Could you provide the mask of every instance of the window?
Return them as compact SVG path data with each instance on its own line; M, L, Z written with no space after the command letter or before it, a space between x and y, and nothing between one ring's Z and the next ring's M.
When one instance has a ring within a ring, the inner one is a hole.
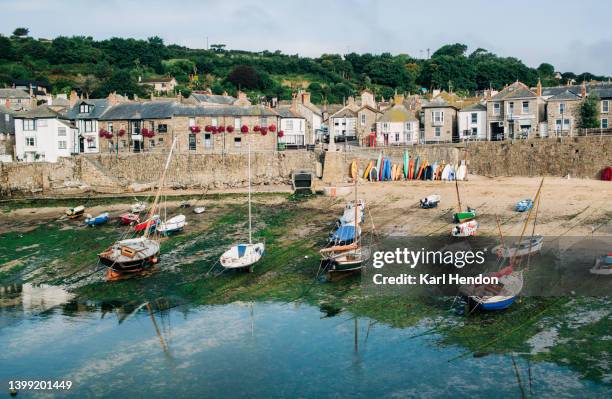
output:
M155 147L155 140L151 139L149 142L150 147Z
M523 101L522 104L522 113L525 114L529 113L529 101Z
M217 125L218 127L218 119L217 117L213 117L211 120L211 125L216 127Z
M434 124L442 124L444 121L444 112L442 111L432 111L432 120Z
M44 127L48 126L48 123L46 119L39 119L37 122L37 127Z
M474 136L476 136L478 132L478 128L474 127L473 127L471 131L471 134Z
M155 130L155 122L153 121L151 121L149 122L150 126L150 130L153 131Z
M361 116L361 125L365 125L366 121L366 117L365 113L362 113Z
M565 103L559 103L559 113L562 114L565 112Z
M287 131L293 130L293 120L291 119L287 119L285 123L286 130L289 130Z
M241 138L239 137L235 137L234 140L234 147L241 147Z
M67 149L67 141L58 141L58 149L63 150Z
M158 127L158 132L161 133L167 133L168 129L168 128L167 124L159 124Z
M25 139L27 148L28 147L32 147L35 146L35 138L33 137L26 137Z
M189 139L189 150L194 151L196 150L196 135L192 133L189 135L188 141Z
M383 131L387 131L389 130L389 126L388 123L383 123L382 129Z
M121 143L121 147L123 148L127 148L127 142L126 140L122 140Z
M478 121L478 114L476 113L471 113L471 122L472 124L476 124Z
M87 132L93 132L94 130L94 125L93 120L85 120L84 123L84 131Z
M405 126L405 130L409 132L412 132L412 123L408 122L406 122Z
M267 117L264 116L260 118L261 126L266 126L267 124Z
M435 127L435 135L436 137L440 137L441 135L441 128L439 127Z
M5 122L9 122L10 121L10 117L9 114L5 114L4 116L5 118Z
M160 137L159 139L158 137L158 143L163 143L164 142L164 138Z
M237 118L234 118L234 129L239 130L241 127L241 119L239 117L235 117Z
M88 149L96 149L97 145L96 146L96 142L94 138L90 137L87 141L88 147Z
M609 111L609 100L602 100L602 112L604 113L608 113Z
M509 102L508 105L508 113L511 114L514 112L514 102Z
M58 136L64 137L65 135L66 137L67 132L65 127L59 127L58 130Z
M395 141L398 142L400 141L400 135L401 134L397 133L395 135Z
M196 123L195 118L189 118L189 127L192 127L196 125Z
M601 128L606 129L608 128L608 119L606 118L602 118L601 121Z
M112 133L114 132L113 128L113 124L112 122L108 122L108 128L107 130Z
M90 108L89 105L85 104L81 104L80 107L79 112L82 113L88 113L90 112Z
M204 147L207 148L212 148L212 137L210 133L205 133L204 136Z
M555 122L556 130L561 130L561 119L557 119Z
M493 114L496 115L500 115L500 103L494 103L493 106Z
M24 119L23 122L23 130L26 131L32 131L36 130L36 121L32 119Z

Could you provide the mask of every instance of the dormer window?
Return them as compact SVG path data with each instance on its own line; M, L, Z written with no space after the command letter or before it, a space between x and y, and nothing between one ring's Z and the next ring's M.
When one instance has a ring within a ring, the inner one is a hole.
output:
M89 113L91 108L90 105L86 104L81 104L80 107L79 112L82 113Z

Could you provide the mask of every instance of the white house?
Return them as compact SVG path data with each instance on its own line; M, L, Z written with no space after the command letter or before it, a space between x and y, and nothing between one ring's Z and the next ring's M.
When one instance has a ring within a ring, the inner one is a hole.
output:
M384 111L382 115L376 123L376 137L377 145L405 145L418 143L419 129L419 122L414 113L408 110L403 104L403 96L396 96L393 106Z
M279 131L283 131L283 137L279 137L278 142L283 143L289 146L293 146L302 147L308 144L306 140L306 119L297 113L294 109L288 108L278 108L277 111L280 117L280 126Z
M29 111L19 112L14 115L15 127L15 156L18 161L34 162L36 161L57 162L59 157L69 157L76 150L71 146L74 142L74 138L77 134L77 130L73 124L58 113L46 106L40 106Z
M345 138L355 138L357 134L356 130L357 120L357 115L356 111L350 105L343 108L329 117L329 125L330 135L332 132L335 139L336 140L340 139L342 141L347 139Z
M458 120L459 138L461 141L472 140L487 140L487 109L485 105L481 103L477 103L470 105L463 108L458 111Z

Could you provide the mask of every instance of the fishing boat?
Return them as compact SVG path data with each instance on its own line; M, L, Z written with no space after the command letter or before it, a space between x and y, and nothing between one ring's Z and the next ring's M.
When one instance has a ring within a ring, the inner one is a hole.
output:
M467 221L472 220L476 217L476 210L472 208L468 207L466 212L458 212L453 214L453 221L456 223L462 223Z
M197 206L199 207L194 207L193 212L196 214L201 214L205 212L205 207L201 206Z
M137 202L133 204L132 204L130 208L131 212L137 214L146 210L146 204L142 202Z
M252 190L251 173L251 149L250 138L247 138L248 146L248 228L249 242L245 244L243 243L235 245L223 253L220 258L220 263L223 268L228 269L244 269L248 268L249 273L253 271L254 265L265 255L265 245L263 242L257 243L253 243L252 236L252 211L251 194Z
M67 217L71 219L74 219L79 217L83 215L85 210L85 206L81 205L77 206L69 209L65 211Z
M522 271L514 271L511 265L497 272L489 275L489 276L498 278L499 284L465 285L460 287L460 292L467 296L469 304L482 310L489 311L502 310L506 309L515 302L522 289L524 284Z
M600 275L612 275L612 252L609 252L607 255L601 256L597 258L593 267L589 270L591 274Z
M355 209L355 201L349 201L345 207L343 213L343 215L339 218L337 222L339 226L354 222L356 213L354 207ZM365 199L357 201L358 206L357 215L359 222L362 223L364 218L365 212Z
M108 212L104 212L95 217L90 216L92 215L87 215L87 218L85 219L85 223L90 226L94 226L104 224L108 222L109 220L109 216Z
M479 223L475 220L472 220L459 224L453 227L450 234L454 237L464 237L475 236L479 227Z
M354 221L349 224L346 224L339 227L330 235L329 240L329 246L342 245L347 245L355 241L355 237L359 238L361 234L361 230L359 226L355 227Z
M168 235L177 233L183 230L185 225L187 224L185 215L180 214L169 219L164 222L158 223L156 228L159 233L164 235Z
M420 207L424 209L429 209L437 207L441 199L440 195L434 194L435 195L430 195L420 200Z
M150 231L154 231L159 223L161 222L160 217L159 215L153 215L144 221L135 225L132 227L133 231L137 232Z
M542 248L544 237L540 235L536 235L531 237L526 238L520 241L518 245L506 247L502 245L497 246L492 249L492 252L498 255L499 257L504 258L520 257L525 256L539 252Z
M516 204L515 209L518 212L524 212L530 210L533 206L533 201L530 199L523 199Z
M132 213L128 212L123 214L119 216L120 223L124 225L131 225L137 223L139 223L140 219L139 215Z
M160 251L159 237L152 235L156 229L151 230L148 226L151 226L153 221L158 221L159 217L155 218L163 188L167 172L176 142L176 137L172 143L158 186L157 192L148 214L145 224L143 236L135 238L124 239L117 241L104 251L98 254L100 262L107 267L107 279L112 280L116 279L126 274L139 272L157 263Z

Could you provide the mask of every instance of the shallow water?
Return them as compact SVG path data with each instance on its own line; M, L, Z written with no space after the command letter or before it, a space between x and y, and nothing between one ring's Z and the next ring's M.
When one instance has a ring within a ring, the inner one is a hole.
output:
M442 346L438 335L415 336L427 329L424 325L403 329L390 327L365 318L354 319L349 313L327 318L317 307L271 302L254 302L212 306L181 306L150 313L146 305L134 304L130 309L71 303L40 312L25 311L19 306L4 309L0 331L0 380L5 381L17 376L21 379L57 379L74 381L71 393L83 397L114 397L118 395L133 397L364 397L521 397L521 391L510 355L491 355L477 358L469 357L448 362L466 349L458 346ZM569 368L548 362L528 362L517 356L516 361L524 393L537 397L610 397L610 386L582 378ZM33 393L22 392L24 398Z

